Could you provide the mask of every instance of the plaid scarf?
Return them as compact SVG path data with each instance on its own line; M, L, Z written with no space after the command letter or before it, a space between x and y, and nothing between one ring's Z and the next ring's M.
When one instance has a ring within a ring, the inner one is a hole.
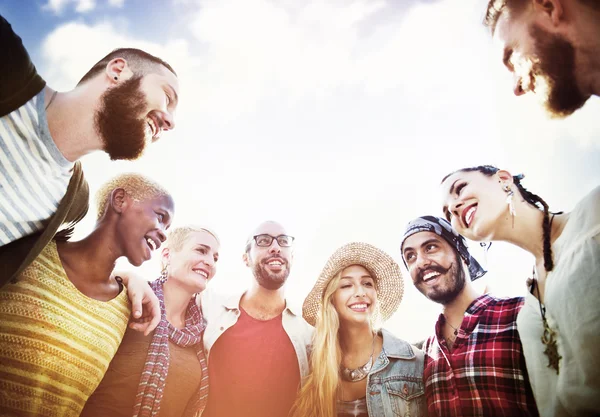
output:
M184 329L177 329L167 321L164 300L163 287L164 281L159 278L150 284L159 300L161 312L161 320L154 332L140 380L132 417L145 417L156 416L159 412L170 362L169 347L169 340L179 346L184 347L194 346L202 369L202 377L200 386L184 414L185 417L194 416L206 406L208 391L208 378L207 363L203 348L202 336L206 325L201 312L194 299L190 300L187 310Z

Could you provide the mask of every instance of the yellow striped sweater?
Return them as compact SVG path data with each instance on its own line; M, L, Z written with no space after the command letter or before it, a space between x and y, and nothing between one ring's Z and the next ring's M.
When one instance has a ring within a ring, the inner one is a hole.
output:
M130 314L130 308L125 290L108 303L92 299L79 292L67 277L60 261L55 242L51 241L37 258L21 275L16 284L8 283L0 291L0 416L53 416L60 417L79 416L85 403L102 379L122 340Z

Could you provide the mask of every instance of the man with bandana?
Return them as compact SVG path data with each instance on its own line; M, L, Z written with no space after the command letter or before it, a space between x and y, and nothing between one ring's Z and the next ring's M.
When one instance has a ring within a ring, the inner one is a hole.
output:
M207 406L203 414L204 417L225 417L234 416L257 417L276 417L287 416L295 400L301 381L308 373L307 347L311 341L312 329L303 318L300 306L290 304L284 294L284 285L289 275L293 257L293 239L279 223L268 221L259 225L248 239L243 259L253 276L250 286L241 293L237 292L229 296L218 295L209 288L202 293L202 310L207 322L204 338L205 349L208 361L210 386Z
M72 91L59 92L49 87L36 70L20 38L5 19L0 15L0 145L0 287L12 281L36 258L51 239L68 239L75 224L84 217L88 209L89 191L78 159L97 150L105 151L111 159L137 159L148 143L156 141L162 132L174 128L173 116L177 103L178 80L174 70L164 61L138 49L117 49L95 64ZM151 324L152 328L158 323L158 302L146 284L129 287L135 317L141 315L141 302L153 304L154 319Z
M517 315L524 302L522 297L500 299L487 294L480 294L471 283L486 272L470 254L464 238L457 233L445 219L432 216L423 216L412 221L407 225L401 244L402 257L416 288L429 299L442 305L442 311L435 326L435 333L426 340L423 348L426 356L424 376L429 416L537 416L538 412L529 382L520 340L516 327Z
M566 117L582 107L592 95L600 96L600 1L594 0L489 0L484 23L503 47L503 63L514 76L514 93L518 96L531 92L536 94L550 115L556 117Z

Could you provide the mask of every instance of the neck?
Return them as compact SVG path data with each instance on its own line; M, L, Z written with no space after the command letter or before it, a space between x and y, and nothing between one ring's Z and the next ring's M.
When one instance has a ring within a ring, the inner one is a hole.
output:
M85 276L87 282L105 282L110 280L110 276L115 266L116 260L123 255L121 248L114 245L115 240L112 236L108 227L101 227L97 226L88 236L81 240L76 242L59 242L58 247L60 258L66 270L72 271L78 276ZM99 251L99 247L104 249Z
M98 96L97 87L92 83L86 83L68 92L58 93L46 111L48 126L51 136L57 147L66 159L70 161L75 161L92 152L103 149L103 142L95 127L95 117L98 106ZM47 106L54 92L51 88L45 86L45 106Z
M242 297L241 304L245 309L249 308L253 310L265 313L280 314L285 309L286 305L284 294L284 288L282 287L276 290L270 290L260 286L255 280L253 284Z
M481 295L474 287L470 281L467 281L464 288L454 300L443 306L443 313L449 323L454 327L458 327L463 320L464 314L473 301L477 299ZM470 279L467 272L466 280Z
M543 220L544 214L542 211L519 198L516 208L516 214L514 218L514 228L510 214L502 222L503 225L493 239L511 243L525 250L533 255L537 263L543 264L544 255L543 252ZM553 220L553 214L550 212L551 226L551 245L560 236L568 219L568 214L555 215Z
M373 343L374 333L370 326L367 324L351 325L346 324L341 325L338 333L341 347L346 356L354 356L359 355L367 349L371 349Z
M178 285L176 282L168 278L163 287L164 300L167 320L174 326L181 329L185 327L185 319L188 305L194 294Z

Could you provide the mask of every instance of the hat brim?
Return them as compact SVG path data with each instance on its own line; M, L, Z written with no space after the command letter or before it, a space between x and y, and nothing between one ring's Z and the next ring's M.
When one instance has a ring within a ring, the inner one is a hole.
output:
M386 321L397 309L403 297L404 287L403 277L399 265L388 254L372 245L361 242L352 242L341 247L334 252L328 260L315 284L305 300L303 306L303 317L310 324L315 326L317 315L320 310L324 291L331 279L342 270L351 265L360 265L364 267L373 275L377 292L380 316L382 321Z

